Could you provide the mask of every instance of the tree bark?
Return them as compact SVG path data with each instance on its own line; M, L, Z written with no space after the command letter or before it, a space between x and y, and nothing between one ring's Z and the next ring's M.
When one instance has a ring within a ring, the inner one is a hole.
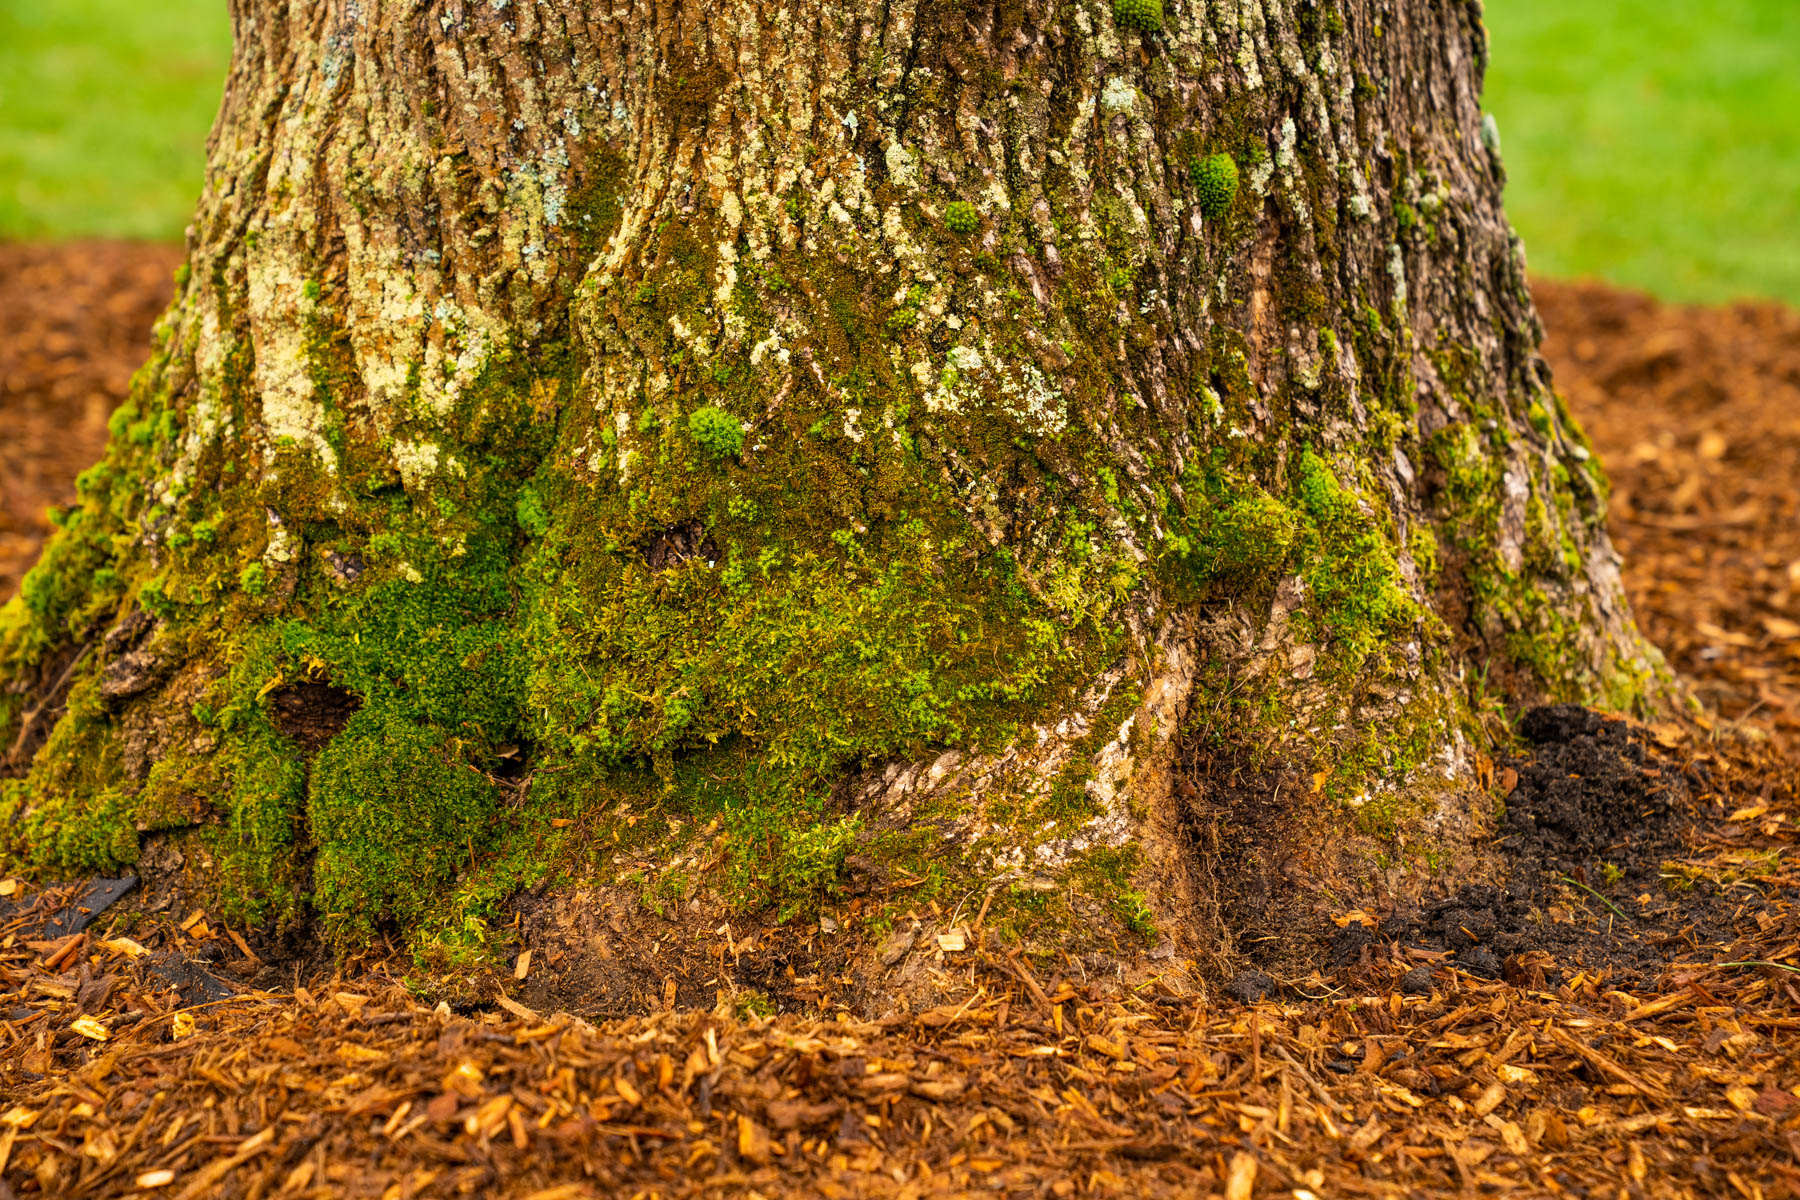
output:
M0 627L7 854L41 871L110 870L145 855L251 916L321 922L347 941L396 926L432 956L480 956L507 894L561 870L709 912L821 913L869 932L924 904L1030 935L1197 952L1302 876L1347 878L1394 846L1468 847L1484 825L1478 770L1497 704L1547 696L1640 705L1659 670L1634 629L1603 524L1605 482L1544 367L1519 244L1502 215L1499 140L1478 106L1486 43L1479 3L1286 0L790 0L785 4L232 0L236 47L178 291L106 454Z

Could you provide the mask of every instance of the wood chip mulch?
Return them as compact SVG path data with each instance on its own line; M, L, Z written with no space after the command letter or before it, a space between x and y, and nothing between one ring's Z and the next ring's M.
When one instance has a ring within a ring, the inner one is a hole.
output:
M1627 994L1580 975L1551 992L1474 978L1439 964L1427 995L1403 995L1402 972L1443 956L1397 950L1344 990L1248 1007L1045 983L1017 960L977 953L945 979L946 1004L869 1023L841 1014L740 1021L722 1013L664 1012L594 1026L566 1015L542 1017L513 1002L472 1018L414 1003L405 989L374 978L282 993L252 991L189 1009L142 968L153 948L91 931L35 946L10 932L0 968L0 1077L9 1100L0 1121L0 1195L343 1196L673 1196L735 1194L851 1196L1153 1194L1432 1196L1487 1189L1518 1194L1786 1196L1800 1189L1800 1060L1795 916L1763 912L1725 961L1671 966L1657 994ZM1785 872L1758 882L1766 893L1800 882ZM29 907L13 925L42 919Z
M131 376L149 357L151 325L173 296L173 273L183 254L179 247L112 242L88 242L47 246L0 242L0 604L11 596L51 527L45 507L73 503L75 475L97 462L105 445L107 417L127 393Z
M1793 752L1800 751L1800 312L1767 302L1711 308L1666 306L1642 296L1597 285L1536 282L1533 289L1550 336L1544 350L1561 390L1597 446L1614 485L1609 524L1624 558L1624 578L1646 633L1721 717L1769 732Z

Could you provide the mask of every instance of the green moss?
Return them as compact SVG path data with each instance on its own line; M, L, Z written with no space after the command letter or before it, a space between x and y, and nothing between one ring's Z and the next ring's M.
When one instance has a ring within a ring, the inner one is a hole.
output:
M1421 522L1415 524L1409 533L1408 548L1418 572L1421 582L1428 586L1435 581L1440 571L1439 544L1434 530L1428 525Z
M953 232L965 235L973 233L980 227L980 215L972 204L962 200L956 200L948 204L944 213L943 220L946 227Z
M1195 191L1196 202L1205 216L1218 221L1228 214L1235 200L1239 185L1239 168L1230 154L1216 153L1193 161L1189 167L1190 179Z
M1116 22L1123 28L1147 32L1158 32L1164 27L1164 9L1162 0L1114 0L1113 11Z
M1203 570L1210 576L1239 586L1266 578L1279 570L1287 561L1299 537L1299 523L1293 510L1254 484L1230 497L1202 523L1199 544L1204 563Z
M709 405L697 409L690 415L688 426L690 435L698 445L714 458L734 457L741 453L745 437L742 423L721 408Z
M353 715L348 726L314 761L306 815L318 846L312 889L328 929L339 936L366 936L385 920L413 926L437 905L460 871L471 867L474 841L486 842L489 822L500 797L492 783L464 760L455 743L438 730L377 709Z
M1148 945L1154 944L1159 935L1152 911L1144 895L1133 886L1133 877L1142 866L1143 853L1135 843L1118 848L1102 847L1088 852L1073 869L1072 876L1083 891L1105 905L1114 918Z
M526 486L519 491L514 508L516 518L520 527L533 536L542 536L550 527L550 516L540 493L534 487ZM741 448L741 428L739 438Z
M28 780L0 781L0 844L14 862L28 863L40 871L62 876L113 874L138 861L139 851L137 835L132 823L133 800L114 785L89 796L81 808L64 811L30 803L31 791Z
M861 821L853 816L786 832L780 843L779 848L758 875L768 903L777 909L778 919L785 920L801 913L814 911L838 889L847 857L856 844Z
M1302 451L1296 484L1299 503L1307 519L1304 576L1319 612L1322 628L1349 663L1356 663L1411 631L1423 615L1400 571L1389 539L1353 494L1344 488L1324 461L1309 446Z

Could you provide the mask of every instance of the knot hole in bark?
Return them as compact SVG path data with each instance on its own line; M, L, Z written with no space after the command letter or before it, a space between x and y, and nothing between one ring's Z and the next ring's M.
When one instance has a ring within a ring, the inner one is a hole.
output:
M272 693L269 698L273 723L280 732L294 741L308 754L316 752L338 735L362 705L361 699L346 690L327 683L303 682L284 687Z
M651 535L639 543L646 563L652 570L659 571L696 558L704 559L709 566L716 565L718 554L717 546L699 519L690 519L669 526Z

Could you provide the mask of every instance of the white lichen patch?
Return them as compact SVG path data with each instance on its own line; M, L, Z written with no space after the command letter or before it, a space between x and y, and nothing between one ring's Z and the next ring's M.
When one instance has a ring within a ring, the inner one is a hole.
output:
M439 470L440 448L435 442L396 440L391 451L392 460L402 479L403 484L409 492L420 491Z
M284 242L272 238L264 251L253 255L247 271L246 307L256 348L255 377L262 429L269 443L277 447L291 445L309 448L328 471L336 472L337 455L325 439L326 413L315 395L303 314L311 309L298 254L289 250Z
M266 508L265 513L268 535L262 561L266 567L273 571L295 560L299 547L298 541L277 513Z
M1137 89L1130 81L1115 75L1107 81L1101 94L1100 103L1102 111L1110 115L1130 112L1135 107L1139 93Z
M902 143L896 141L890 143L885 152L884 157L890 179L896 187L910 189L918 186L919 170L916 158Z

